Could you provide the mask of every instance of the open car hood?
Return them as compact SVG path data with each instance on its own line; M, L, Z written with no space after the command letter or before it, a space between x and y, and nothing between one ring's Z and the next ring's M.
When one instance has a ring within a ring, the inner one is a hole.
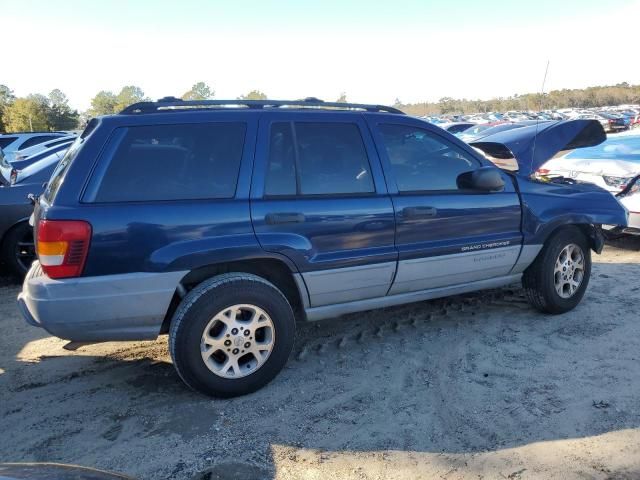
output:
M533 125L497 133L483 138L469 144L484 153L499 166L516 171L522 175L529 176L549 160L557 156L565 154L574 149L595 146L606 140L606 134L600 122L596 120L579 119L581 120L568 120L547 124Z

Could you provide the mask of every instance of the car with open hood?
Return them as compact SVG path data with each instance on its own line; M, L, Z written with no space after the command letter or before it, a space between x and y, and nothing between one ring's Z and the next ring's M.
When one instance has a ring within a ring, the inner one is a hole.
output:
M259 100L182 100L173 97L131 105L119 114L93 119L59 164L35 206L33 222L38 257L27 274L17 302L26 321L76 345L92 342L153 339L168 332L170 353L179 377L190 387L207 395L228 396L246 394L264 386L284 367L293 346L297 321L312 321L521 282L531 305L543 313L558 314L574 308L584 297L591 273L591 253L603 249L602 224L627 226L627 212L611 194L597 186L575 182L544 182L532 175L539 166L562 151L599 144L607 137L598 121L578 120L514 129L483 138L471 146L438 127L386 106L323 102L314 98L295 101ZM491 159L512 160L512 172L497 167Z
M537 174L550 178L557 177L563 177L595 184L609 191L614 194L622 192L635 177L640 174L640 135L631 135L627 136L613 136L598 145L573 151L552 159L545 163L537 170Z

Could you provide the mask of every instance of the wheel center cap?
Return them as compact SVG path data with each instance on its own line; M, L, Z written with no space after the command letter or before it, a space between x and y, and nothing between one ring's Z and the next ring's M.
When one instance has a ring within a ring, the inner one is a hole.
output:
M241 336L235 336L233 340L233 342L234 346L239 347L243 344L244 340L245 339Z

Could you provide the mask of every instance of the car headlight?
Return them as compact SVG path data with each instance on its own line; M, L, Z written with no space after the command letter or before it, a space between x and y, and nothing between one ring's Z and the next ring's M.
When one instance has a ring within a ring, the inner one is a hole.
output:
M624 189L630 181L636 177L628 177L606 176L603 175L603 179L605 183L609 186Z

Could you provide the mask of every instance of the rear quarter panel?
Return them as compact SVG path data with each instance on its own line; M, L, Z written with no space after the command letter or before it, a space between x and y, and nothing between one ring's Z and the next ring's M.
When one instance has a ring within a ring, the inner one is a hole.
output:
M230 260L273 257L278 255L265 253L259 246L253 230L250 214L249 193L257 127L257 114L241 112L191 112L183 114L178 112L165 114L112 116L102 118L101 122L67 170L62 185L50 206L46 199L41 203L39 215L44 219L72 219L88 221L92 227L91 244L83 276L91 276L138 272L188 271L199 267ZM247 123L246 135L235 198L227 199L103 203L83 203L81 199L91 176L100 162L105 161L102 154L114 128L142 125L200 123L217 121L242 121Z

